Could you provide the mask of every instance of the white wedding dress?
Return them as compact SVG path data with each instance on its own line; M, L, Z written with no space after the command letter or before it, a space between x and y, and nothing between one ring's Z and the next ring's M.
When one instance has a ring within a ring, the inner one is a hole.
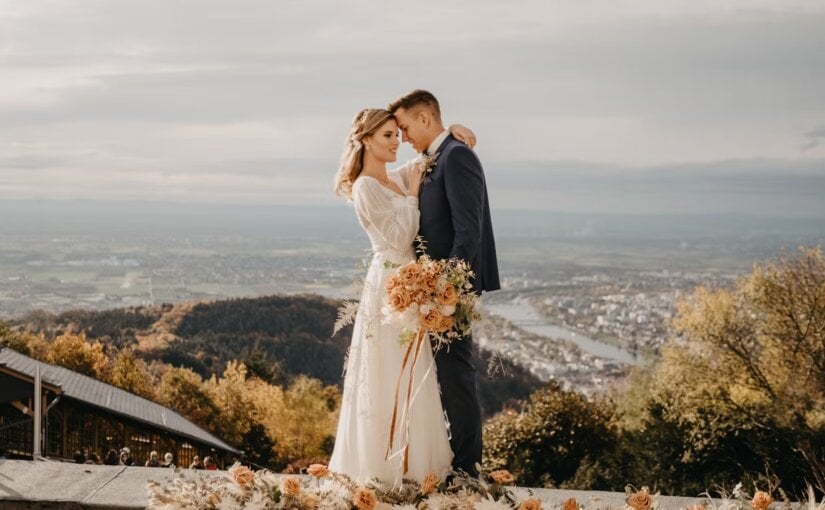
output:
M392 449L387 460L396 386L407 347L400 343L400 326L382 323L382 307L386 279L394 271L384 263L404 264L415 259L413 244L419 228L418 198L399 195L370 176L361 176L353 185L353 198L357 217L370 239L374 255L369 268L354 325L351 344L346 363L343 396L334 449L329 466L331 470L345 474L360 482L375 479L398 486L403 478L421 481L431 470L442 479L450 469L453 455L450 447L446 420L442 408L433 354L428 341L422 346L414 371L413 398L408 415L404 411L411 362L405 369L398 399L398 412ZM399 169L388 172L388 177L406 193L409 164ZM403 473L403 449L408 439L408 473Z

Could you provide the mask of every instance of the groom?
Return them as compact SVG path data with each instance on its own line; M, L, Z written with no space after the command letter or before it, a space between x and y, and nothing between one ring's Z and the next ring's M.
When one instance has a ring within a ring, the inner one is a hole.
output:
M419 199L420 217L420 234L426 242L426 253L433 259L459 258L468 262L475 274L473 282L475 293L500 289L496 254L485 179L480 161L471 149L451 136L442 123L439 103L431 93L423 90L415 90L392 103L387 109L393 113L402 133L402 141L410 143L418 153L435 156L435 164L422 182ZM468 335L437 352L435 357L443 407L449 419L451 435L450 444L454 454L453 468L478 477L476 463L480 464L482 456L482 423L475 369L472 363L472 337Z

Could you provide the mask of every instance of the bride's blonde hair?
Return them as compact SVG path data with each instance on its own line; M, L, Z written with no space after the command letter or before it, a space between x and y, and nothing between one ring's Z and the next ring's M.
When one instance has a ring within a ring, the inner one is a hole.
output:
M388 120L393 118L393 114L389 111L384 109L364 109L357 114L353 120L351 129L345 142L344 150L341 157L340 164L335 180L335 191L337 195L351 198L353 184L363 169L364 148L363 139L371 135Z

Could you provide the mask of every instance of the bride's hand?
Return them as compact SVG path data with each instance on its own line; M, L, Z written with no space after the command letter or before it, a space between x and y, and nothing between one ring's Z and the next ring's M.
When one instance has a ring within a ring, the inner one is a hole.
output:
M426 174L427 167L423 161L417 161L410 170L408 178L409 180L409 196L419 197L420 186Z
M477 141L474 132L468 128L462 125L458 124L454 124L449 126L449 130L453 137L462 142L468 145L472 148L476 145Z

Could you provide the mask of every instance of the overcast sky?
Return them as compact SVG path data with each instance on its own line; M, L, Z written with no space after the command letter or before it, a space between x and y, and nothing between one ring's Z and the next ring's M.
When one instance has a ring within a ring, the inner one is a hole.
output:
M763 181L765 167L805 174L807 196L824 183L825 163L825 2L818 0L617 0L411 1L405 2L329 1L0 0L0 198L111 198L205 202L305 203L330 200L331 178L353 114L364 106L380 107L413 88L428 88L440 99L446 121L467 123L480 137L479 151L492 182L505 186L508 174L533 165L521 173L528 204L511 185L499 205L550 207L537 190L581 169L593 169L589 177L654 174L699 167L702 178L734 168L743 183L752 161ZM782 192L793 203L796 185Z

